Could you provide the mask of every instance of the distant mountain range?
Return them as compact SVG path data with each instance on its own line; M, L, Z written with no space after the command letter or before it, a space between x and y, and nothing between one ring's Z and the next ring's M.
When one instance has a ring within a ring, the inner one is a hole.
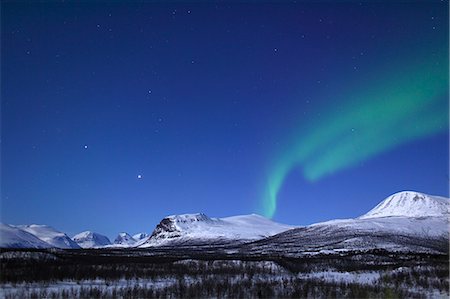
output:
M141 233L132 236L125 232L120 233L113 243L105 236L94 232L85 231L70 238L65 234L45 225L23 225L17 226L0 224L0 248L112 248L141 248L204 244L240 244L242 250L263 254L276 254L281 253L293 255L342 252L348 250L362 250L378 248L400 251L448 251L449 229L449 199L406 190L389 196L369 212L357 218L351 219L332 220L303 227L296 227L278 223L255 214L221 218L212 218L200 213L168 216L161 220L151 234Z

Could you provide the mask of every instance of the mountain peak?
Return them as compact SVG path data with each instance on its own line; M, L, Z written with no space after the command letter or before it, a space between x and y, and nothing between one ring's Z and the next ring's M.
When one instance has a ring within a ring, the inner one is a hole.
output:
M80 246L83 248L102 247L100 246L110 245L111 243L109 239L107 237L97 233L90 231L84 231L74 236L72 239L74 241Z
M173 220L179 223L188 223L200 221L208 221L212 219L203 213L194 213L192 214L186 214L172 215L165 217L165 218Z
M143 240L144 239L150 236L146 233L140 232L142 233L138 233L132 236L134 240L135 239L137 241Z
M116 238L114 241L114 244L123 245L131 245L135 243L136 243L136 241L132 236L125 232L121 232Z
M367 213L358 218L360 219L381 217L391 217L395 216L412 217L444 216L449 216L449 199L442 197L429 195L413 191L403 191L394 194L388 197Z

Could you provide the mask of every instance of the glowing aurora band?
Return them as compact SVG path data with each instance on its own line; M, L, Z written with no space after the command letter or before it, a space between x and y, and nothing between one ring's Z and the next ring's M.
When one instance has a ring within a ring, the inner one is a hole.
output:
M346 105L335 110L322 121L314 126L304 134L297 134L290 146L274 162L269 173L263 201L263 213L268 217L272 218L276 210L277 196L285 178L293 168L300 167L305 178L310 181L315 181L323 177L352 166L362 161L409 141L430 135L448 129L448 74L445 66L427 65L416 65L416 68L405 67L378 77L386 79L373 84L362 92L347 95Z

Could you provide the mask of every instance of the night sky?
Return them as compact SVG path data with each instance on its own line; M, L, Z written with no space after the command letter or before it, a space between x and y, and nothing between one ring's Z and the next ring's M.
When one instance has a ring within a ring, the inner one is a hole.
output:
M387 196L398 191L411 190L448 197L449 176L448 75L448 1L311 3L307 2L270 4L208 3L31 3L2 1L1 12L1 222L15 224L47 224L71 234L90 229L112 237L120 231L132 233L151 230L165 215L202 212L212 217L257 213L283 223L303 225L335 218L356 217L366 212Z

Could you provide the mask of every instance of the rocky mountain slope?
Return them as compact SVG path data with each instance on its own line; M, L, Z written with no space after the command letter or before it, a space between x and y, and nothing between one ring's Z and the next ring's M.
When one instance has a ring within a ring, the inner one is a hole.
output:
M287 230L292 228L292 226L277 223L261 216L255 214L221 218L211 218L202 213L194 214L174 215L166 217L158 224L149 239L139 247L146 247L179 244L188 244L210 242L217 243L234 241L241 242L261 239Z

